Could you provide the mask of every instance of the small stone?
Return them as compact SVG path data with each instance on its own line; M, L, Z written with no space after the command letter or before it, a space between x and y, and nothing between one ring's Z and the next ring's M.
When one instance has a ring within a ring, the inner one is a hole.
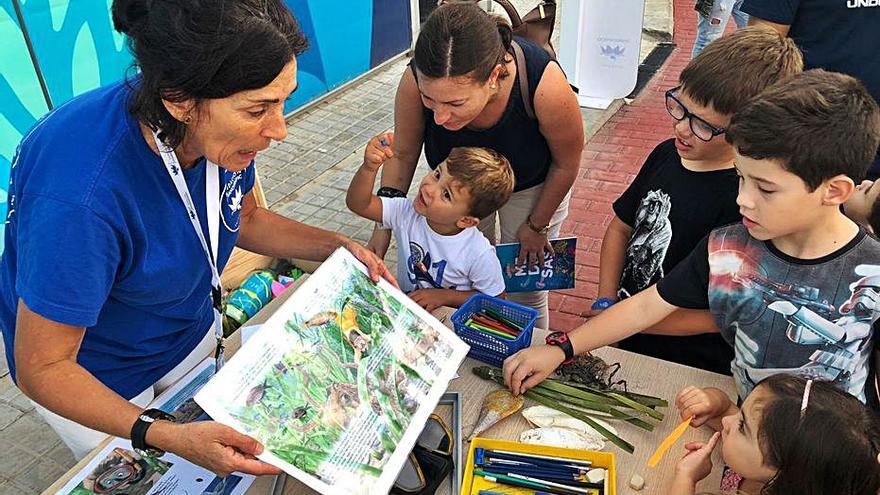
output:
M606 477L606 470L601 468L596 468L588 471L586 476L589 482L594 483L604 482Z
M637 491L642 490L645 486L645 481L643 477L635 473L630 479L629 484L630 487Z

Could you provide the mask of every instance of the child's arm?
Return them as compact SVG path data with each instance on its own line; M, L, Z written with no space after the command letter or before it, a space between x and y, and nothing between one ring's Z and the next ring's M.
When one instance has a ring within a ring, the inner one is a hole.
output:
M632 228L615 215L607 229L601 246L599 285L597 298L606 298L617 302L617 292L625 260L625 250L631 234ZM589 309L582 316L591 317L598 315L602 310Z
M677 308L673 313L656 324L651 326L642 332L646 334L682 336L689 335L695 335L707 333L715 333L719 332L716 322L710 311L706 310Z
M606 297L613 300L617 300L617 292L624 264L626 246L632 233L632 228L615 215L612 219L606 231L602 244L600 258L600 273L598 297Z
M701 388L690 386L682 390L677 396L675 402L682 419L692 417L691 425L695 428L705 424L719 432L722 428L721 421L723 417L739 413L739 409L734 402L730 400L726 393L714 387Z
M569 339L576 355L619 341L659 322L677 308L663 300L657 291L656 284L639 293L615 305L568 333ZM540 345L523 349L504 361L504 380L514 395L519 395L545 379L565 360L564 352L559 346Z
M430 312L437 307L442 306L460 307L473 295L481 293L501 298L505 297L505 286L502 271L494 247L487 244L486 249L481 250L479 254L473 255L467 254L464 258L472 260L468 274L473 290L462 290L435 288L418 289L408 294L411 299Z
M346 199L346 204L351 211L365 218L378 222L383 222L381 199L372 192L378 170L385 161L393 156L391 145L393 141L393 133L387 133L375 137L368 143L364 155L364 161L353 177L349 187Z
M687 452L680 461L676 464L674 477L668 495L695 495L696 483L710 475L712 469L711 454L720 438L720 433L716 431L706 444L699 442L691 442L685 445Z

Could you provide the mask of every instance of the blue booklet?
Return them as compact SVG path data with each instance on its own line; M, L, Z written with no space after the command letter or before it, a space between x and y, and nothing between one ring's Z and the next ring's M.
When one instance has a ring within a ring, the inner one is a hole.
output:
M523 292L541 290L567 289L575 287L575 262L577 237L553 239L549 240L553 248L553 253L545 252L545 259L543 264L537 265L530 270L526 265L516 266L516 260L521 243L500 244L496 246L496 253L500 261L504 277L506 292Z

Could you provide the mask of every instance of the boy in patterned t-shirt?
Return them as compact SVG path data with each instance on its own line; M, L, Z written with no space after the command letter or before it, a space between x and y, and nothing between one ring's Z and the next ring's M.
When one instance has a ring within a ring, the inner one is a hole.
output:
M736 149L735 163L740 179L738 201L744 222L713 230L681 264L654 286L613 307L568 334L572 345L534 347L519 352L505 362L504 376L515 395L541 381L571 353L587 352L653 326L680 308L709 309L723 337L734 349L735 357L731 366L740 397L745 398L757 382L769 375L781 372L828 380L864 401L871 388L869 356L873 347L872 325L880 315L880 242L841 213L840 206L855 192L855 180L862 178L880 142L880 111L862 84L850 76L811 69L765 91L733 117L726 136Z

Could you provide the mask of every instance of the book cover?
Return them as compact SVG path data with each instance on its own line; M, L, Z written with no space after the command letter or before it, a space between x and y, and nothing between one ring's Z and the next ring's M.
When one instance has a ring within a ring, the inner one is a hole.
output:
M545 290L566 289L575 287L575 264L577 237L550 239L553 249L552 253L545 251L545 258L542 264L536 265L529 271L525 264L517 266L516 260L520 247L520 243L500 244L496 246L496 253L501 263L505 282L505 289L507 293Z

